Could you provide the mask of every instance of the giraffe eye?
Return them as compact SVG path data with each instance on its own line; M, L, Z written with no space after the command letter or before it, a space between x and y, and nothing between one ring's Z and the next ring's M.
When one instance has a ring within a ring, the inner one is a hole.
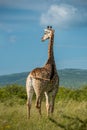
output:
M45 33L45 35L50 33L50 31L49 30L45 30L44 35Z
M50 32L51 31L47 32L50 33Z

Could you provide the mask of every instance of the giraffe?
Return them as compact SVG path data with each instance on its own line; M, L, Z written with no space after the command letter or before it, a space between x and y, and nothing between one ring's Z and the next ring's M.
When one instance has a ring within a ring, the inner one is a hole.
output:
M54 40L54 32L55 32L53 28L51 26L47 26L47 27L44 31L44 36L42 37L42 41L44 41L48 39L49 39L48 52L48 58L46 63L43 67L39 68L35 68L35 69L31 71L27 78L26 83L27 100L27 117L30 118L30 112L32 100L33 93L35 92L36 96L36 105L35 103L36 108L38 108L40 116L41 114L41 104L43 96L45 93L46 101L46 107L47 111L47 115L48 117L50 113L53 113L54 109L55 98L58 91L59 85L59 78L56 67L54 56L53 50Z

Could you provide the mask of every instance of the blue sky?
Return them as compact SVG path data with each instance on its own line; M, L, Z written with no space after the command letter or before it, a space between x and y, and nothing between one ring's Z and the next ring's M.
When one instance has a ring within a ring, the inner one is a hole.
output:
M55 37L54 52L57 69L72 68L83 69L87 69L87 1L85 0L53 0L14 0L0 0L0 75L30 71L36 67L40 67L44 65L47 59L48 53L47 51L48 47L48 41L44 42L41 42L41 37L43 36L43 32L44 28L48 25L52 25L55 30Z

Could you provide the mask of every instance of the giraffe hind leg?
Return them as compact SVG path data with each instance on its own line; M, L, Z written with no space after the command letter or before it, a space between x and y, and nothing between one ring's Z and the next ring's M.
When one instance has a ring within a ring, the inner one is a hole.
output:
M41 97L38 96L36 99L36 104L35 105L38 110L39 110L39 114L41 115L41 99L42 101Z
M27 118L30 118L30 115L31 103L33 95L33 91L29 93L27 99Z
M30 118L30 112L32 99L34 92L34 90L32 84L32 80L29 78L26 84L27 97L27 118Z

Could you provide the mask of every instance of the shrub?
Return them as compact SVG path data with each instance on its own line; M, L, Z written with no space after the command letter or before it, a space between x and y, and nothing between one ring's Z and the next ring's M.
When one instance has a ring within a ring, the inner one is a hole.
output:
M81 87L80 89L73 89L62 87L59 88L59 91L57 95L56 100L58 99L59 100L70 100L70 99L78 101L84 101L82 100L87 101L87 86L83 86L85 87ZM14 84L12 85L8 85L4 87L0 88L0 101L3 101L8 99L12 99L13 98L26 100L27 96L26 94L26 90L25 87L17 85L18 84ZM35 94L34 97L35 99Z
M18 97L24 99L26 99L26 92L25 87L14 84L12 85L8 85L4 87L0 88L0 100L3 100L8 99L14 97Z
M61 87L60 86L59 91L57 95L57 99L60 100L70 100L70 99L78 101L84 101L82 100L87 101L87 86L84 86L79 89L73 89Z

